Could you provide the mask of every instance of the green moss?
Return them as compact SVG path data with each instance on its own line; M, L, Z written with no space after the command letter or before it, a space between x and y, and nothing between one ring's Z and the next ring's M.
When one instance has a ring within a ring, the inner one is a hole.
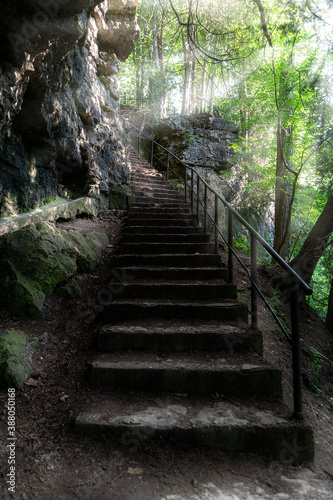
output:
M4 235L0 240L0 306L19 316L32 317L37 317L42 310L45 296L50 293L60 284L66 282L75 272L91 272L98 263L101 253L108 243L108 237L103 233L89 233L85 236L75 231L68 232L59 230L52 224L42 222L22 228L18 231Z
M12 331L0 332L0 382L2 386L20 388L29 374L31 363L31 351L27 343L27 339L24 333L25 332L13 330Z

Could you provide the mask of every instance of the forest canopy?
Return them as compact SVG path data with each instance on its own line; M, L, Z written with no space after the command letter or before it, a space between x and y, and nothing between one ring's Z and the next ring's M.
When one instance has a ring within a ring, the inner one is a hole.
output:
M149 108L157 120L171 113L191 114L197 112L217 113L239 125L239 141L234 144L236 162L233 172L245 179L247 196L253 204L272 214L272 245L314 288L311 304L327 321L328 326L333 330L333 203L332 198L333 176L333 0L143 0L138 12L141 36L129 60L122 65L119 77L123 101Z

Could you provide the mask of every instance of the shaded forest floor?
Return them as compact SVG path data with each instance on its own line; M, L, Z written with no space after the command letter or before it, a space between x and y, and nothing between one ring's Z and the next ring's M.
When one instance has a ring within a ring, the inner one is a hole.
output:
M87 381L87 368L95 353L95 343L100 306L99 293L108 283L126 212L111 211L96 219L78 219L70 223L62 224L62 228L74 229L84 232L92 230L106 232L111 243L104 253L102 261L95 271L83 277L74 277L81 287L82 295L72 300L61 298L55 293L48 297L43 315L36 320L24 320L0 313L0 329L21 329L32 339L39 338L39 347L33 351L33 372L22 390L16 390L16 429L17 434L16 457L16 494L10 495L7 490L8 452L4 444L0 452L1 473L0 498L64 500L135 499L220 499L226 500L249 499L328 499L333 497L333 426L332 372L326 359L332 355L332 346L329 334L320 319L312 311L304 310L302 314L302 332L304 339L304 379L308 389L303 390L306 420L314 427L316 447L316 459L314 464L293 465L242 454L234 455L182 445L178 443L147 442L138 447L131 444L122 444L103 437L83 437L73 433L74 420L92 394L93 389ZM259 327L264 335L264 359L282 369L285 402L292 406L290 347L276 328L264 305L259 305ZM273 299L275 307L288 317L288 303L277 292L274 283L276 271L262 265L259 274L264 292ZM237 266L236 273L240 301L249 302L249 285L244 271ZM6 444L7 434L6 418L7 390L0 390L1 414L0 440ZM315 347L321 356L314 356L309 346ZM168 395L158 394L161 401Z

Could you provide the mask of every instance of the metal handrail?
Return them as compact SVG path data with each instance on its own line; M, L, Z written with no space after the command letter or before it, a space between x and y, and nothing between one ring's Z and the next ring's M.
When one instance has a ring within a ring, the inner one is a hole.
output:
M269 308L292 347L293 380L294 406L293 416L298 420L303 420L301 360L299 300L299 290L302 289L305 295L312 295L312 289L236 210L227 202L223 196L210 187L195 169L184 162L177 156L129 122L130 126L138 132L138 154L141 155L142 136L146 137L151 143L150 156L150 161L153 165L155 144L167 153L166 174L167 181L171 170L185 185L185 200L188 201L188 188L191 193L191 209L194 214L194 197L197 197L197 220L199 224L199 203L204 207L204 231L207 232L207 216L211 219L215 230L215 253L219 252L219 237L221 236L228 247L228 281L233 283L233 257L237 258L248 274L251 284L251 328L257 328L257 295L259 294ZM288 333L257 284L257 242L263 247L279 265L283 269L289 274L291 317L291 337ZM251 233L251 273L235 252L233 245L233 221L234 217ZM228 210L228 238L226 238L218 226L218 206L219 200ZM182 177L170 167L170 155L185 168L185 178ZM214 218L209 213L207 207L208 190L215 196ZM201 182L204 187L204 199L200 198L200 190ZM196 193L194 187L194 175L196 175L197 186ZM188 184L188 172L191 172L191 182Z

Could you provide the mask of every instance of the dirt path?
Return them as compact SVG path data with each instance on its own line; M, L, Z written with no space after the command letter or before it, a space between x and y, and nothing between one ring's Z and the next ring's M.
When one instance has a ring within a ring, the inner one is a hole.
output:
M103 219L80 219L61 227L85 232L92 230L103 231L109 235L110 243L98 268L86 277L75 277L83 295L71 300L62 299L55 294L48 297L44 314L38 320L21 320L4 314L0 314L0 328L20 328L31 338L38 337L40 344L33 354L33 371L29 380L20 391L16 391L16 487L14 495L8 492L9 452L7 445L7 390L0 391L1 411L0 438L3 444L0 451L1 474L0 498L60 500L78 499L82 500L119 499L149 500L162 498L175 500L192 499L236 500L241 499L333 499L333 433L332 429L333 403L331 387L328 382L330 373L322 381L324 388L320 398L309 390L305 390L305 414L315 429L316 443L316 463L308 465L283 464L253 456L237 455L233 456L217 451L199 449L174 443L131 442L115 443L106 438L84 437L73 434L73 423L76 416L93 395L93 389L87 382L87 370L94 353L94 342L101 302L99 293L110 278L114 253L119 241L124 213L108 212ZM276 332L268 315L262 307L259 326L264 331L266 359L283 369L285 397L290 402L290 370L285 360L290 356L289 348ZM324 346L326 340L324 331L314 316L310 316L305 321ZM247 288L244 284L243 300L247 300ZM158 394L161 401L168 395ZM242 281L241 271L237 277Z

